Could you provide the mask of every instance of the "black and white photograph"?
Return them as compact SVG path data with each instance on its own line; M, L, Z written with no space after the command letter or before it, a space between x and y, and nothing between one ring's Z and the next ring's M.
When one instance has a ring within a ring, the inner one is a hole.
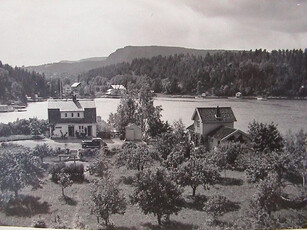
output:
M147 230L197 230L302 229L307 229L307 0L0 0L0 229L40 229Z

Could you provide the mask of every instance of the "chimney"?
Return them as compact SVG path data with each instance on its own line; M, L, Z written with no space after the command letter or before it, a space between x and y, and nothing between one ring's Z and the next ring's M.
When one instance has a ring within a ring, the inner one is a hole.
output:
M222 118L219 106L217 106L216 113L216 115L215 115L218 120L222 119Z

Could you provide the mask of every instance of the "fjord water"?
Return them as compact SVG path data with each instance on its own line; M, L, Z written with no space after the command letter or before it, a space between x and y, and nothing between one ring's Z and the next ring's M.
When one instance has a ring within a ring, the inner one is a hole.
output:
M199 98L195 99L173 98L160 97L155 99L154 104L157 105L161 105L163 109L162 113L163 119L169 121L171 123L176 120L181 119L186 126L192 124L191 118L194 111L195 107L205 107L228 106L232 108L237 119L235 127L244 131L247 131L249 122L255 120L267 123L273 122L278 125L278 129L284 134L290 129L294 132L296 132L303 128L307 132L307 101L301 100L275 100L261 101L253 100L231 99L203 99ZM43 102L29 103L26 112L20 112L0 113L0 122L5 123L15 121L18 117L19 119L36 117L40 119L47 119L47 101ZM111 112L115 113L120 99L102 98L95 99L97 110L97 115L102 117L103 120L107 120Z

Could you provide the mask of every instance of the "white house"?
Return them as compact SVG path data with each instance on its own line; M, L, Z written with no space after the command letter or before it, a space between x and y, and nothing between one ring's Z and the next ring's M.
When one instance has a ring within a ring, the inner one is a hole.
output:
M54 138L73 137L81 137L85 136L96 137L96 132L97 127L96 118L96 106L94 100L77 100L74 96L74 99L68 99L64 100L56 99L48 99L48 119L50 126L50 137Z

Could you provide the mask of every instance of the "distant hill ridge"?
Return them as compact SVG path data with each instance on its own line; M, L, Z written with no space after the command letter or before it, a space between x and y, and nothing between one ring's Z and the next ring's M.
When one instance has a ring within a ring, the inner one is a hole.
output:
M136 58L151 58L159 55L164 56L168 56L178 54L187 54L199 56L204 56L208 53L212 54L225 51L226 50L208 50L194 49L179 47L155 46L126 46L126 47L118 49L107 57L94 57L90 58L82 59L78 61L71 61L65 60L57 63L53 63L36 66L29 66L24 68L30 71L34 71L40 73L44 73L46 77L50 78L57 77L76 77L80 74L96 68L102 67L108 65L115 64L123 62L130 62Z

